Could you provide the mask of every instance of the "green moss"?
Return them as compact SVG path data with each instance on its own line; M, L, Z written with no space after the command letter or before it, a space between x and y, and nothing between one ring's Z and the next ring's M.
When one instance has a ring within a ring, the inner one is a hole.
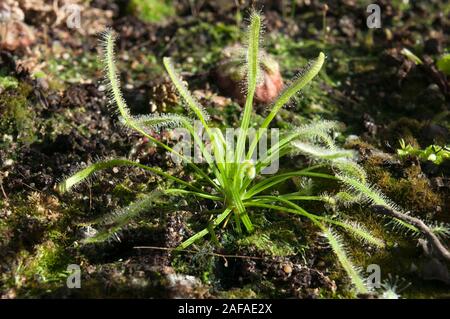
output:
M74 263L75 258L67 247L68 239L69 238L67 224L61 220L61 209L58 198L36 192L29 194L14 194L9 197L9 206L12 213L0 222L0 246L7 257L1 261L1 267L8 270L0 276L0 290L8 291L13 295L20 297L32 297L41 296L45 292L61 288L65 286L66 271L69 264Z
M34 74L34 77L46 77L51 88L56 90L64 88L65 83L87 83L96 78L97 73L101 71L100 64L96 53L86 52L82 55L78 55L74 52L69 51L64 54L56 54L48 59L46 68L41 72ZM58 47L52 49L57 52L63 49Z
M246 235L240 238L224 237L222 241L225 246L230 245L235 247L237 242L237 249L246 250L252 251L256 250L258 255L280 256L291 256L299 254L303 255L307 248L307 244L304 240L302 225L298 224L298 220L294 217L278 213L271 211L265 213L251 216L255 226L255 232L249 235Z
M181 68L187 72L196 73L201 73L209 70L222 58L223 48L238 41L240 37L239 29L236 25L226 24L222 22L209 23L205 22L201 22L188 28L180 27L175 35L173 39L174 44L178 49L171 54L174 60L182 62ZM161 49L165 49L166 43Z
M164 74L164 70L157 56L151 53L149 54L144 54L141 52L136 52L133 59L129 61L119 61L120 67L133 70L133 71L130 75L132 80L135 81L146 83L149 79L156 78Z
M126 185L130 183L125 182L119 184L114 187L113 192L115 198L119 198L121 202L125 203L129 203L133 200L134 200L136 196L135 192Z
M450 54L445 54L447 55L443 55L436 63L439 70L445 74L450 76Z
M65 253L64 249L59 245L50 240L38 246L32 260L28 266L26 274L30 277L38 275L39 281L42 282L60 281L66 278L67 274L66 272L67 266L70 262L70 258Z
M15 89L17 88L19 83L17 79L15 77L9 76L3 76L0 72L0 92L3 90L13 88L11 89Z
M0 120L0 130L3 134L12 135L19 141L25 143L31 143L36 140L34 123L35 113L31 104L29 101L29 97L32 91L32 87L28 84L22 82L17 84L15 89L10 88L0 95L0 112L2 116Z
M172 1L164 0L131 0L128 5L128 11L143 21L151 23L156 22L161 22L170 17L175 16L175 9L173 5Z
M302 248L302 244L299 243L293 231L280 227L274 227L271 229L264 229L256 231L251 235L239 240L238 245L242 247L254 247L261 253L265 255L280 256L291 256L296 254Z
M190 253L180 253L174 257L171 264L177 273L180 273L192 275L202 279L203 283L208 284L216 280L214 271L216 263L218 258L209 254L214 251L214 247L208 242L205 242L200 248L198 252L194 254Z
M381 274L381 281L385 283L394 281L389 279L389 275L394 278L398 276L405 283L412 283L409 287L400 293L401 298L449 298L448 285L437 281L424 280L421 275L424 264L428 262L427 258L420 254L420 248L416 246L416 241L399 235L392 232L386 232L384 236L391 243L386 250L375 251L371 254L365 254L352 249L352 255L354 259L358 264L363 266L362 271L366 276L370 273L365 272L365 266L372 264L376 264L380 266ZM418 270L412 271L413 264ZM395 259L392 258L392 254L396 255Z
M8 243L12 236L13 230L9 225L6 218L1 218L0 221L0 247L5 247Z
M437 206L443 206L443 201L439 194L434 192L428 180L423 174L420 166L416 165L412 165L404 169L403 176L399 177L395 177L387 170L382 165L385 159L381 158L373 157L366 162L365 167L371 178L381 189L381 190L396 202L401 204L405 209L422 214L429 214L435 212Z
M285 122L290 123L300 120L294 117L299 115L303 118L318 119L321 117L329 117L338 111L335 104L331 99L329 94L323 88L324 83L333 86L335 85L328 75L324 67L321 71L317 80L310 83L308 86L306 95L300 94L294 96L287 108L292 112L279 112ZM319 49L323 49L322 45L316 41L292 38L284 34L273 33L268 37L267 50L280 64L282 74L285 79L292 79L303 68ZM325 49L330 51L330 48Z
M219 292L219 298L228 299L251 299L258 298L258 297L257 293L250 288L234 288L227 291L223 291Z
M82 114L86 112L86 108L82 107L76 108L63 108L61 112L53 113L51 117L43 119L41 119L42 131L45 131L45 139L54 142L58 136L70 134L73 129L74 129L73 124L69 121L77 114ZM81 134L87 138L90 137L91 133L88 128L88 124L84 124L76 127L75 129Z
M4 273L1 277L1 283L4 289L13 289L19 297L31 297L42 293L47 290L61 287L67 276L67 265L71 264L72 260L66 253L62 246L50 240L36 246L34 252L26 250L21 250L15 257L8 272Z

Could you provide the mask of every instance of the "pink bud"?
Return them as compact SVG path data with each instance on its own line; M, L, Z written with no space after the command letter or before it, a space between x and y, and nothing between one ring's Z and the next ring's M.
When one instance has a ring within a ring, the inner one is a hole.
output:
M240 104L244 104L246 96L244 88L246 84L246 76L245 53L242 47L234 45L235 46L227 47L224 51L224 58L215 72L216 83L223 93L237 100ZM257 85L254 99L256 103L268 104L275 100L283 88L283 79L280 72L279 64L273 58L262 50L260 57L261 79Z

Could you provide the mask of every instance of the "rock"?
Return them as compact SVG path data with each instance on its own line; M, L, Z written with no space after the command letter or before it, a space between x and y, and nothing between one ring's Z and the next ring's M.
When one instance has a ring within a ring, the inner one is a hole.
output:
M423 127L420 133L424 141L425 139L425 143L430 144L436 143L439 144L445 144L446 140L447 142L450 137L450 133L449 131L446 127L436 124L428 124Z
M437 258L432 246L424 239L418 239L418 244L421 248L424 254L424 260L418 268L420 272L421 277L426 280L437 280L445 283L450 285L450 273L448 268L446 264L442 261Z
M29 26L24 23L25 15L21 8L18 5L17 1L8 1L0 2L0 49L12 51L29 47L29 46L35 42L35 38L33 30Z
M181 298L202 298L207 297L208 289L202 285L201 280L193 276L173 273L166 274L167 284L167 289L169 290L170 298L178 299Z
M10 0L5 0L7 1L2 1L0 4L0 22L5 22L13 20L20 21L24 21L25 15L21 8L19 6L17 2L18 1Z
M224 49L223 60L215 71L214 76L219 87L225 94L235 99L241 104L245 103L246 94L243 89L246 85L245 81L246 75L246 69L245 58L242 47L235 45ZM262 51L260 60L261 72L260 78L255 93L255 101L263 104L267 104L275 100L283 88L283 80L280 71L279 64L268 54Z
M11 51L27 48L35 42L35 37L33 32L31 28L24 23L16 20L4 22L0 22L0 48Z
M422 277L426 280L437 280L443 282L447 284L450 284L450 274L448 269L446 265L441 261L435 258L432 258L426 262L423 266L422 271Z
M82 226L78 231L79 235L81 238L82 239L88 239L93 237L98 234L98 231L92 227L90 226Z
M283 267L283 271L287 274L293 273L292 272L292 265L288 264L284 264Z

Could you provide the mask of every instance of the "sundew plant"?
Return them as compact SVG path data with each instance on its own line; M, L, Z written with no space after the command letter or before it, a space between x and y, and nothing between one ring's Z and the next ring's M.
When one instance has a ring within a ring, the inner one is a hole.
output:
M366 227L335 212L341 207L356 204L376 206L383 216L392 220L402 228L419 234L424 229L416 224L416 219L405 219L406 213L369 183L365 171L357 164L355 151L340 148L335 142L333 133L340 127L337 123L329 121L318 121L282 132L279 139L256 160L254 154L259 142L281 108L310 83L319 73L325 62L325 55L321 51L281 93L269 108L268 114L256 130L255 137L248 142L252 125L254 95L262 71L259 64L261 57L260 44L262 17L254 11L250 16L247 37L246 50L243 55L246 68L246 98L237 138L232 144L218 128L213 126L206 111L192 95L176 70L170 58L164 58L163 62L169 76L193 118L178 114L163 114L140 116L131 115L120 89L114 54L115 36L112 31L105 32L103 37L105 74L112 103L116 106L123 124L146 137L159 147L183 159L195 174L196 180L189 182L168 173L157 167L152 167L126 159L112 159L97 162L77 172L59 185L59 191L65 192L99 171L120 166L133 166L160 176L170 181L169 186L144 195L127 207L114 211L105 221L105 230L99 232L86 242L102 241L111 238L133 218L159 205L161 197L170 199L176 196L190 198L194 197L211 202L210 206L222 209L208 212L213 217L204 229L182 242L177 249L183 250L205 236L216 238L215 229L219 226L223 227L232 225L234 231L241 233L252 233L254 229L252 216L271 210L297 216L304 222L308 221L324 236L351 280L357 293L366 293L370 291L357 267L352 263L339 232L345 232L366 244L381 249L385 246L383 239L375 237ZM186 155L152 136L151 131L175 127L185 128L190 134L205 160L203 164L194 163ZM306 184L293 192L274 195L274 190L279 190L283 184L295 177L335 181L339 188L331 194L314 194ZM265 175L261 173L277 157L282 158L294 154L301 154L310 158L312 164L299 170L284 171L273 175ZM194 119L201 122L210 143L205 142L194 128ZM302 203L312 201L323 203L321 211L307 211Z

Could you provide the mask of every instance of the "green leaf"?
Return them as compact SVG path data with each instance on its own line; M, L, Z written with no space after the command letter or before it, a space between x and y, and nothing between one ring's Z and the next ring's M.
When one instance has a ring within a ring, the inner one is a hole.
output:
M336 255L342 266L347 273L355 287L358 293L368 293L368 289L365 284L362 278L358 269L354 266L352 262L347 255L345 248L340 237L336 234L328 227L322 226L321 228L324 235L327 239L333 251Z
M260 128L267 128L270 123L278 112L280 108L286 104L291 98L301 90L318 74L322 67L324 63L325 59L325 54L322 52L320 52L318 57L314 60L310 61L304 70L292 82L281 94L280 96L273 105L271 111L267 117L262 124Z
M108 91L111 103L115 102L122 117L128 122L130 118L130 112L128 107L123 97L122 93L120 89L120 79L118 75L115 63L115 46L116 36L113 31L108 29L102 35L101 41L103 49L103 62L105 70L105 77L108 84Z
M253 11L250 18L250 23L248 32L247 63L247 94L242 121L240 126L241 130L237 140L235 156L235 164L241 164L244 159L243 158L250 120L253 108L253 101L259 75L260 77L259 60L259 47L261 23L261 16L254 11ZM240 168L237 167L234 175L235 187L238 187L239 174Z
M447 55L444 55L438 60L436 64L439 70L445 74L449 76L450 76L450 54L445 54Z
M368 244L375 246L379 248L384 248L385 246L384 242L380 239L374 236L368 229L358 222L345 220L341 221L337 220L328 220L332 223L343 228L350 234Z
M405 48L404 47L401 51L401 55L402 54L411 61L415 63L417 65L423 64L423 62L419 57L409 50Z
M94 236L83 240L83 243L93 243L102 242L113 237L119 241L120 241L120 237L116 234L132 220L141 214L150 212L154 207L157 200L161 197L162 193L158 191L156 191L146 195L129 205L123 208L120 208L102 218L99 222L104 229L99 232Z
M133 122L138 126L144 129L148 129L158 131L165 128L171 128L183 126L184 128L185 123L189 123L190 119L181 115L175 114L166 114L151 114L147 115L135 116L131 117ZM123 121L123 124L127 125L126 121Z
M209 233L209 231L208 227L195 234L186 240L177 247L177 250L181 250L185 249L194 243L198 240L202 238ZM232 210L228 208L226 209L225 209L223 213L216 217L210 225L209 223L209 227L215 228L216 227L225 220L232 211Z
M295 150L298 150L299 152L309 156L325 160L333 160L343 158L354 158L356 153L352 150L335 149L331 149L320 147L299 141L295 141L291 143Z
M183 82L180 77L176 71L170 58L166 57L163 60L164 65L168 73L171 80L175 86L177 90L191 111L193 111L201 122L205 129L208 127L206 123L209 119L209 115L204 109L202 105L192 96L187 87Z
M310 62L307 66L304 71L299 74L286 89L282 92L278 98L273 104L270 112L261 125L256 137L250 146L249 150L247 154L247 159L251 158L261 136L261 129L267 128L278 112L290 99L307 85L318 74L321 69L323 65L325 60L325 56L323 52L320 52L318 57Z
M84 181L90 177L97 172L103 170L115 167L126 166L131 166L138 167L151 172L165 177L186 186L195 190L200 191L195 187L188 183L165 172L158 168L153 168L139 163L124 159L111 159L113 160L100 161L89 166L79 171L70 177L65 180L57 186L59 192L63 193L68 191L76 185Z

